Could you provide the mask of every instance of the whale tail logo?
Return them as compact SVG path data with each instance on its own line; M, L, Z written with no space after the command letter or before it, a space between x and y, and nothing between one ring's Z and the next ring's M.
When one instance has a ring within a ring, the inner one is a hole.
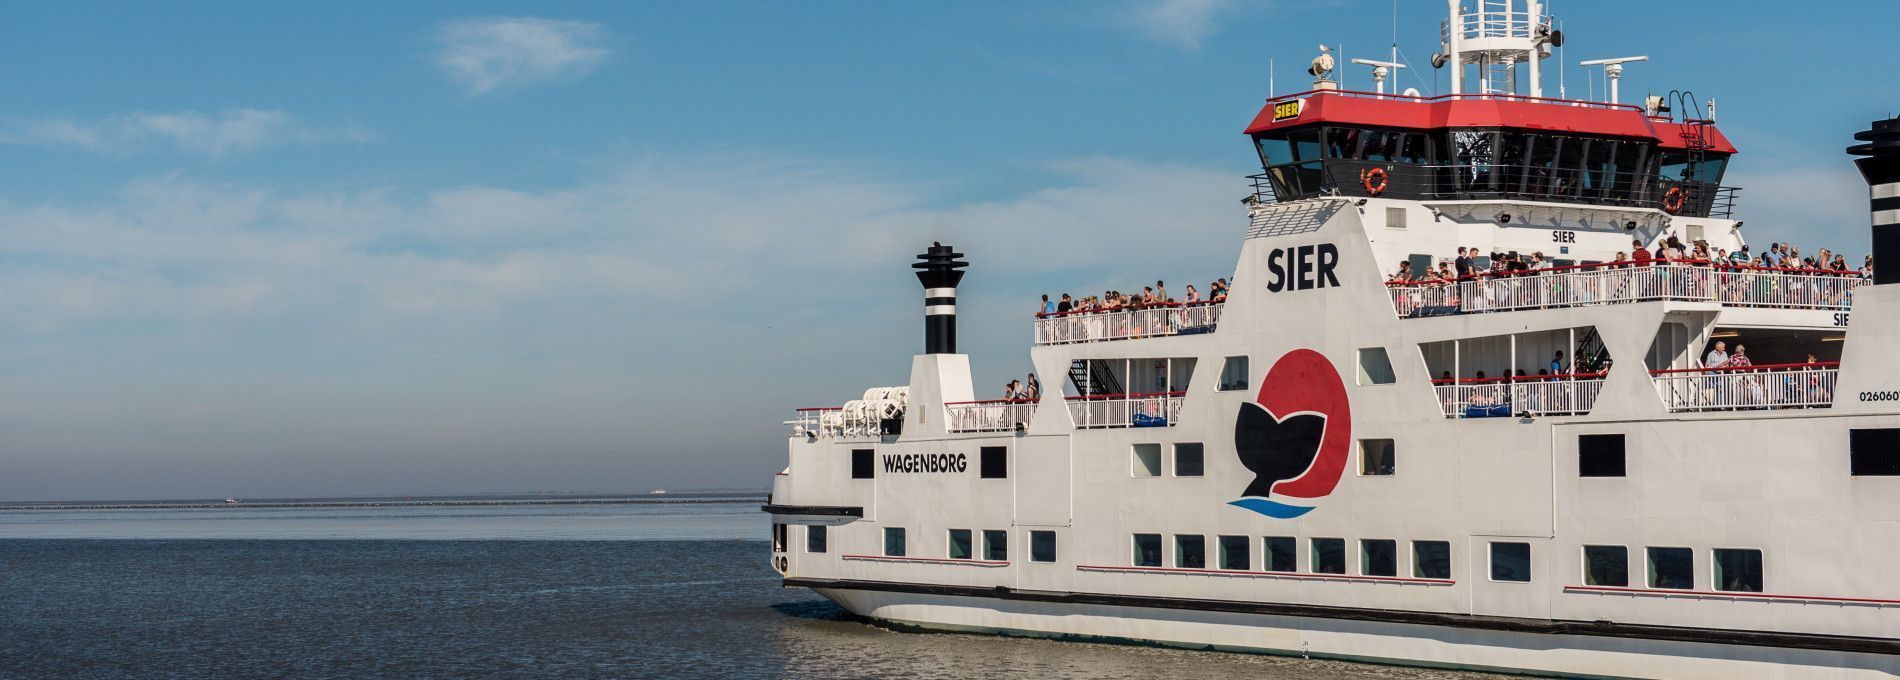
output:
M1301 349L1284 354L1269 370L1255 402L1242 404L1236 418L1235 445L1240 462L1256 476L1241 493L1244 497L1229 504L1280 519L1299 517L1315 508L1310 501L1330 494L1338 483L1346 463L1351 421L1344 388L1332 363L1316 351Z

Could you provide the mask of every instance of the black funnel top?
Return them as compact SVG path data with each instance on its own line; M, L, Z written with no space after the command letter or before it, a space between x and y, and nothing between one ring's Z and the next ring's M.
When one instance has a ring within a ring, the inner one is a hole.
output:
M955 288L964 274L961 270L969 265L960 259L962 255L949 246L934 242L924 253L917 256L920 262L914 263L915 273L925 289L924 309L925 313L926 354L956 354L956 339Z
M1874 122L1868 130L1856 133L1854 137L1862 143L1846 148L1849 154L1857 156L1856 164L1871 188L1872 239L1874 263L1874 284L1900 283L1900 117Z
M932 246L916 258L921 261L911 265L918 270L916 274L924 288L955 288L965 272L957 271L966 267L970 264L961 260L964 254L955 252L953 247L943 245L939 242L933 242Z

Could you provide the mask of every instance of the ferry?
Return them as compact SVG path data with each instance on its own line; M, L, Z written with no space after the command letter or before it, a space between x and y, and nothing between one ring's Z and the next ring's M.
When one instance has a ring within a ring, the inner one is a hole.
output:
M982 273L951 246L934 243L911 265L923 288L925 343L902 386L873 387L842 406L802 409L788 422L789 464L773 479L771 563L787 587L809 588L858 615L899 628L1039 636L1560 676L1684 678L1867 678L1900 675L1900 291L1900 118L1841 134L1870 188L1874 256L1866 269L1758 265L1733 256L1751 246L1724 171L1738 150L1715 124L1714 109L1685 94L1620 103L1616 79L1639 56L1588 61L1610 84L1601 102L1545 97L1546 62L1564 38L1542 5L1521 0L1450 0L1432 67L1449 71L1450 94L1387 91L1386 78L1405 64L1370 60L1373 91L1342 89L1331 53L1314 60L1311 90L1270 98L1244 131L1260 157L1229 288L1212 300L1048 313L1024 321L1031 363L1046 387L1024 399L978 400L969 356L956 352L956 293L963 275ZM1392 277L1455 259L1453 275Z

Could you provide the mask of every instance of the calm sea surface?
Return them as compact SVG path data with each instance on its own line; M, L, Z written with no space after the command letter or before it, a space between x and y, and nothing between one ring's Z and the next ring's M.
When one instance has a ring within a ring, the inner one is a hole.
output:
M75 677L540 677L1053 678L1460 678L1474 675L1261 656L983 636L894 632L858 621L809 591L782 588L768 566L767 520L752 503L578 506L504 506L147 510L0 511L0 678Z

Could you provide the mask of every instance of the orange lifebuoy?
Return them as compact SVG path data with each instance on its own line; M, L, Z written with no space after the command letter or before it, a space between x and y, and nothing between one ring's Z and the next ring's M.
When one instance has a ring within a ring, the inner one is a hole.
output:
M1388 184L1387 172L1382 168L1375 167L1362 171L1362 184L1368 194L1375 197L1383 193Z
M1686 194L1681 187L1671 187L1665 194L1663 201L1663 208L1669 213L1674 214L1680 211L1683 206Z

